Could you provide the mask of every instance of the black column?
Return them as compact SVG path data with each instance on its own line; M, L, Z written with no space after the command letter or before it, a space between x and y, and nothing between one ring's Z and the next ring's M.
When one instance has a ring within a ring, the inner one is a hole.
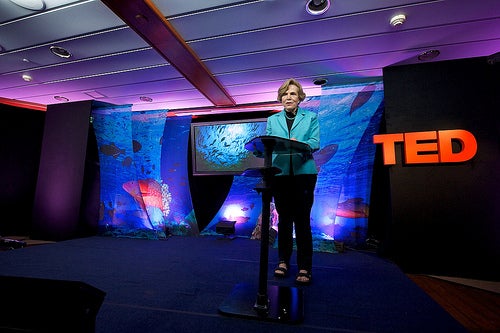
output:
M33 208L32 231L31 238L50 240L62 240L76 237L81 213L82 191L84 182L88 136L90 125L90 118L92 106L92 100L79 102L49 105L47 109L38 175Z

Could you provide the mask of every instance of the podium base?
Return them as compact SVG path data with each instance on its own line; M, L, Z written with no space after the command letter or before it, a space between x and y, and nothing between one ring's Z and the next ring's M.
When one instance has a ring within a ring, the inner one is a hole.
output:
M218 310L223 314L233 316L249 318L261 320L282 322L292 324L300 323L303 319L304 314L303 301L303 294L302 290L294 287L278 286L268 286L268 305L257 304L257 293L255 287L245 284L238 284L233 289L231 293L221 305Z

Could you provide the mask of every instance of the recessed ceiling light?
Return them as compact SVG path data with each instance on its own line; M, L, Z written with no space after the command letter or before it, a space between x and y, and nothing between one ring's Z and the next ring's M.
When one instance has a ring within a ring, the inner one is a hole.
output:
M306 4L306 12L312 15L320 15L324 13L329 9L330 5L330 0L308 0Z
M9 0L13 3L21 7L31 10L38 10L36 11L44 10L46 7L44 0Z
M431 50L425 51L423 52L418 55L418 60L422 61L426 61L431 60L439 56L440 52L441 51L437 50L433 49L435 50Z
M406 15L404 14L397 14L399 15L394 15L390 20L390 22L391 26L396 27L400 26L404 24L406 20Z
M58 101L64 102L68 102L69 100L69 99L63 96L54 96L54 99Z
M323 78L316 78L318 79L314 79L313 82L316 85L321 85L319 86L325 85L328 81L327 79Z
M140 99L141 101L146 102L152 102L153 100L153 99L147 96L141 96Z
M147 17L141 14L137 14L135 17L136 20L141 23L147 23L149 21Z
M70 52L65 49L61 47L56 46L52 46L51 45L50 50L53 54L62 58L69 58L72 56Z
M27 74L23 74L22 77L23 80L27 82L31 82L33 80L31 76Z

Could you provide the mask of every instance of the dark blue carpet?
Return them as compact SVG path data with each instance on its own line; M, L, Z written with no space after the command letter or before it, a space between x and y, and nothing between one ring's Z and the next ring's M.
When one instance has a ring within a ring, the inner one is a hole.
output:
M313 285L302 288L304 303L304 320L297 325L272 321L234 317L221 314L219 308L231 293L235 285L242 283L254 286L257 294L260 246L258 241L240 238L229 240L211 236L193 237L173 237L161 241L97 236L0 252L1 275L62 280L81 281L103 291L106 295L96 318L96 333L152 332L213 332L226 330L233 332L395 332L467 332L464 328L418 287L393 263L370 253L351 251L336 254L326 253L314 253ZM293 286L296 267L292 264L290 277L278 281L272 275L277 250L270 248L268 285Z

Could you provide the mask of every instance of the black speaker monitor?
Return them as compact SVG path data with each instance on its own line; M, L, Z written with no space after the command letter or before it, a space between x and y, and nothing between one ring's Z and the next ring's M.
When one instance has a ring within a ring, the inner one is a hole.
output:
M0 291L2 306L0 314L0 332L64 332L87 333L95 332L95 323L97 314L105 296L105 292L80 281L71 281L9 276L0 276Z

